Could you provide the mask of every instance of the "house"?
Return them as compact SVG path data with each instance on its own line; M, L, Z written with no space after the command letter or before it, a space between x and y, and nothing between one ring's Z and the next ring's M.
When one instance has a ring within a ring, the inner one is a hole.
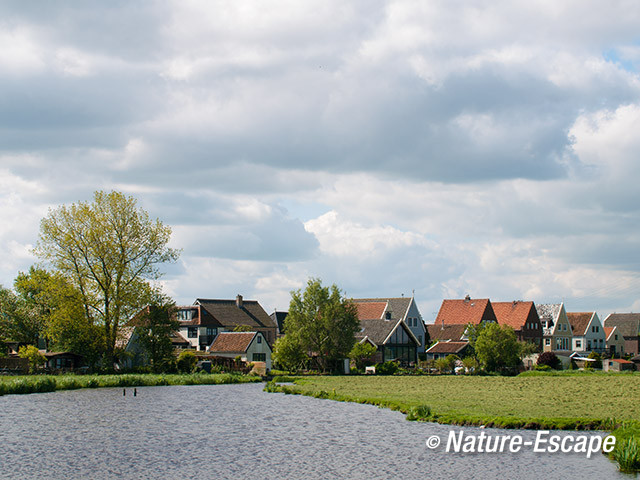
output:
M147 354L139 340L138 335L134 327L131 321L127 326L120 328L119 335L115 345L124 352L119 362L120 367L129 369L146 365L150 362ZM178 332L172 332L169 336L173 348L177 350L192 348L190 342Z
M470 323L476 325L490 322L497 323L498 321L489 299L472 299L468 294L463 300L457 299L445 299L442 303L434 324L439 325L465 325Z
M576 352L589 352L593 351L599 353L604 353L606 346L606 335L603 327L596 312L567 312L567 318L571 326L573 336L572 339L572 349Z
M604 359L603 362L603 370L607 372L610 371L620 372L621 371L632 371L636 370L634 362L622 359Z
M427 338L427 331L423 320L413 296L411 297L379 298L369 298L351 299L357 305L359 319L369 320L382 319L393 322L403 321L418 341L418 347L417 352L422 354L425 350L425 345Z
M543 351L550 351L559 352L568 359L567 352L570 352L572 348L572 330L563 303L558 304L536 304L536 308L543 330Z
M210 355L229 358L235 358L239 356L244 362L264 362L267 371L271 370L272 366L271 358L272 350L264 335L260 332L221 332L217 336L208 350Z
M491 305L496 316L498 323L502 325L508 325L515 331L518 341L532 342L542 350L543 334L542 326L534 302L530 301L513 301L511 302L492 302Z
M283 311L276 311L269 315L272 320L277 327L277 336L279 337L285 335L285 328L284 323L287 316L289 312Z
M388 300L376 302L375 301L354 301L357 307L357 311L361 329L355 336L359 343L368 342L378 349L373 359L377 363L389 361L398 361L405 366L416 362L418 350L421 344L419 340L404 320L405 315L395 314L390 309L390 304Z
M605 327L612 327L616 326L618 328L618 332L624 339L625 344L624 349L625 353L633 355L637 355L640 354L640 313L614 313L607 316L603 322Z
M606 349L611 357L619 357L625 353L624 346L625 348L625 342L623 336L619 333L618 328L614 326L610 327L605 326L603 328L605 332L606 340Z
M206 299L196 299L193 305L177 307L177 318L180 323L179 332L189 343L193 349L204 351L209 348L219 333L233 331L239 329L260 332L271 346L276 338L277 328L276 324L256 300L244 300L242 295L237 295L236 300Z
M66 371L72 371L82 368L84 356L70 352L46 352L44 355L46 359L45 368L49 370Z
M445 358L449 355L456 355L462 359L470 348L468 342L443 341L439 341L431 346L426 352L426 360L436 360L440 358Z

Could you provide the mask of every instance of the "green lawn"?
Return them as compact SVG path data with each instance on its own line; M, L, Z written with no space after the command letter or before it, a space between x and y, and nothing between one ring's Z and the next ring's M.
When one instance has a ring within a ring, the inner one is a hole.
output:
M413 407L424 405L430 407L433 420L445 423L486 423L494 421L501 426L522 426L528 422L550 419L554 420L542 426L561 428L606 428L612 424L640 420L640 374L584 374L580 375L498 377L454 376L342 376L305 377L296 380L296 385L288 388L296 393L332 398L339 400L378 404L407 412ZM598 425L575 423L576 419L600 421Z

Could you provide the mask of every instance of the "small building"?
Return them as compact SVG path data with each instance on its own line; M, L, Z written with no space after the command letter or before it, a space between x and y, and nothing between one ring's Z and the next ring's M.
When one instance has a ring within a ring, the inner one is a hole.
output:
M426 352L426 356L427 360L436 360L440 358L445 358L449 355L456 355L461 358L464 356L469 348L469 342L442 341L439 341L430 347Z
M45 368L49 370L62 371L73 371L82 368L84 357L81 355L70 352L48 352L43 354L46 359Z
M210 355L229 358L240 357L243 362L264 362L267 370L271 370L272 366L271 358L272 350L262 332L223 332L218 334L213 342L207 350Z
M605 332L606 340L606 349L611 357L619 357L625 354L625 342L623 336L619 332L617 326L609 327L605 326L603 328Z
M603 370L608 372L609 371L619 372L624 371L634 371L636 368L634 362L622 359L604 359L603 362Z

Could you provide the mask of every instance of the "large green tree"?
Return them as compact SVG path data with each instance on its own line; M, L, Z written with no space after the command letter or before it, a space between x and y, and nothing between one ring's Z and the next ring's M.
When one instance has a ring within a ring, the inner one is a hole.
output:
M70 280L80 293L85 315L93 323L100 324L104 335L105 360L112 362L116 360L115 346L120 326L151 300L154 291L148 281L160 278L159 265L177 260L179 252L167 246L172 231L159 220L152 220L146 211L138 207L135 199L114 191L110 192L96 191L92 202L81 202L68 206L64 205L50 211L41 223L39 242L34 251Z
M22 298L10 290L0 286L0 341L12 341L37 346L39 339L43 333L44 329L44 325L42 319L32 307Z
M179 329L180 324L175 315L175 303L170 299L161 295L154 303L148 306L136 316L132 322L135 326L135 331L139 341L150 362L152 369L156 372L171 371L175 369L175 360L174 349L171 342L171 334Z
M508 326L502 326L495 323L487 323L482 329L475 343L475 350L477 358L487 371L492 372L496 372L515 367L519 364L521 347L512 328Z
M312 365L316 368L324 372L336 369L340 360L347 358L355 342L355 334L360 327L355 304L343 297L342 292L335 284L330 287L323 287L320 280L310 278L303 293L301 290L293 291L288 314L285 320L285 328L287 340L289 347L296 347L298 351L310 357Z

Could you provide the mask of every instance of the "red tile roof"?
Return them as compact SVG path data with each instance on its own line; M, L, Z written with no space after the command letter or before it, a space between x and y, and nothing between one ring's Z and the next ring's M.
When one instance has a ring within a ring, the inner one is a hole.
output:
M507 325L511 327L516 331L522 329L526 322L532 309L534 309L534 305L532 301L513 301L511 302L491 302L491 305L496 316L498 323L502 325Z
M633 362L627 360L621 359L611 359L608 361L611 361L623 364L632 364Z
M430 340L433 341L437 340L440 341L446 340L457 341L461 340L461 339L464 334L466 329L466 325L449 325L433 324L429 324L431 325L426 325L429 335Z
M475 299L468 298L460 300L443 300L442 304L435 321L434 324L465 324L471 323L474 324L480 324L483 319L491 319L495 320L495 314L492 309L489 299Z
M358 318L360 320L367 320L378 319L382 319L387 306L387 302L362 302L354 301L355 305L356 303Z
M257 332L223 332L218 335L209 349L210 353L221 352L226 352L230 353L237 352L246 352Z
M607 326L603 327L603 328L605 332L606 338L608 341L612 333L615 328L616 327L605 327Z

